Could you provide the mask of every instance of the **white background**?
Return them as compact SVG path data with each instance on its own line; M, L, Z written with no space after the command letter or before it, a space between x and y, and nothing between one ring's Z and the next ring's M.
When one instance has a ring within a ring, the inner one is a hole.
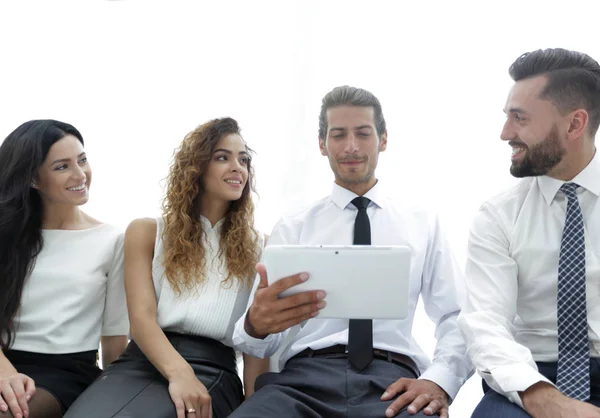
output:
M336 85L348 84L369 89L380 98L388 124L389 148L381 157L377 174L389 192L439 210L459 262L464 265L467 234L472 216L482 202L514 182L508 173L510 149L498 139L504 117L502 110L511 81L506 69L522 53L536 48L559 47L581 50L600 60L598 1L376 1L223 1L215 2L90 1L7 2L0 3L0 139L24 121L38 118L54 118L74 124L83 134L94 175L88 212L101 220L125 227L133 218L158 215L163 183L173 151L189 130L213 117L232 116L240 122L245 139L257 153L254 159L258 182L257 226L267 234L282 213L328 194L333 179L327 162L318 152L317 131L321 97ZM468 417L481 396L480 379L474 376L463 388L451 408L452 417ZM432 353L435 342L432 325L420 309L413 330L427 353Z

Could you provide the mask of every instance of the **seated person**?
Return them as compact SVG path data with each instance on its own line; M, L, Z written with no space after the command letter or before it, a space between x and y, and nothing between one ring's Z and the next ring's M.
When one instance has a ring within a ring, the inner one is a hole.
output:
M118 229L92 218L79 208L88 201L92 170L83 147L83 137L73 125L53 120L34 120L22 124L6 138L0 147L0 362L0 417L54 418L63 416L64 412L100 373L97 364L98 347L101 340L103 366L111 363L126 347L129 328L123 282L123 234Z
M249 149L241 136L237 122L230 118L210 120L187 135L176 153L171 167L162 218L134 220L127 229L125 240L125 284L131 324L131 341L125 352L78 400L67 413L66 417L106 418L110 417L181 418L227 417L244 399L242 384L237 373L236 355L231 342L234 324L245 311L255 275L255 266L261 255L264 238L253 228L253 204L251 198L253 175ZM244 355L244 375L246 396L252 394L255 376L267 370L269 362Z
M259 266L260 279L247 313L236 324L234 342L243 351L258 357L271 356L294 327L295 333L281 355L282 372L264 374L256 380L256 393L232 414L231 418L254 417L372 417L448 415L448 406L472 370L465 353L465 345L456 321L459 310L459 290L462 278L451 251L444 238L436 217L422 210L399 204L385 197L375 174L379 153L386 149L388 136L380 103L374 95L364 90L345 86L336 88L324 97L320 113L319 142L322 155L327 157L335 178L331 195L289 217L283 218L274 228L269 244L358 245L409 245L413 251L409 314L404 320L363 320L319 319L318 314L327 302L327 297L321 289L283 298L278 297L282 291L306 279L303 272L269 285L264 266ZM436 323L437 346L432 364L411 335L414 312L421 294L429 317Z
M600 65L586 54L562 49L546 49L523 54L508 69L514 83L505 106L507 118L500 136L513 150L510 174L522 179L516 186L483 204L474 220L469 239L466 275L468 294L459 322L467 341L469 354L484 382L485 395L474 412L473 417L600 417L600 245L600 160L593 140L600 123Z

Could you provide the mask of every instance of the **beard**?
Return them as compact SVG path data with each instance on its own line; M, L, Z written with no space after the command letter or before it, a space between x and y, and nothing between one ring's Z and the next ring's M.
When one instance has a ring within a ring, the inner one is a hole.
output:
M558 164L562 161L566 151L561 145L558 129L555 125L544 140L528 148L522 141L511 141L510 144L520 145L525 148L525 153L522 161L513 161L509 172L515 177L520 178L545 175Z

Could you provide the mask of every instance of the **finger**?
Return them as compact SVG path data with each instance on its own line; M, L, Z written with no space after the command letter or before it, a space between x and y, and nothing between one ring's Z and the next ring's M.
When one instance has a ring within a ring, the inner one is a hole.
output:
M6 383L2 387L1 392L4 399L7 404L10 411L15 418L23 418L23 413L20 407L13 390L10 384Z
M36 390L35 384L34 380L29 377L25 380L25 384L26 400L30 400L33 395L35 394Z
M186 408L184 403L182 399L180 398L175 401L174 402L176 410L177 416L177 418L185 418L186 412Z
M268 287L269 295L272 296L278 297L280 293L294 286L302 283L308 280L309 275L305 272L301 272L284 278L275 282ZM266 271L265 276L266 278Z
M1 395L0 393L0 411L2 412L6 412L8 410L8 406Z
M313 290L304 292L278 299L273 305L273 309L276 311L282 311L306 305L312 303L317 303L321 301L326 297L326 293L321 290Z
M439 413L440 418L449 418L449 413L448 408L449 407L445 406L440 409L440 415Z
M405 378L401 378L389 386L386 390L381 396L381 400L390 400L398 394L405 391L408 388L410 380Z
M442 403L439 400L435 399L423 408L423 413L426 415L433 415L439 411L442 407Z
M396 415L403 408L414 400L417 395L413 392L405 392L394 401L388 408L385 413L386 417L392 417Z
M259 284L256 290L266 288L268 287L268 282L266 270L266 266L262 263L258 263L256 266L256 270L259 276Z
M272 333L278 333L286 330L301 323L302 322L315 317L318 315L318 312L314 312L309 314L286 321L279 324L273 327Z
M17 401L22 412L24 417L26 417L29 415L27 399L26 398L25 388L23 383L20 379L12 382L12 387Z
M276 319L275 323L281 322L285 322L309 315L309 316L313 313L317 313L326 306L326 301L320 301L318 302L314 302L302 305L292 308L281 311L276 314Z
M432 402L432 396L428 393L422 393L416 397L412 402L407 409L410 414L415 414L418 412L431 402Z
M212 418L213 416L212 405L212 401L209 405L209 409L208 418Z

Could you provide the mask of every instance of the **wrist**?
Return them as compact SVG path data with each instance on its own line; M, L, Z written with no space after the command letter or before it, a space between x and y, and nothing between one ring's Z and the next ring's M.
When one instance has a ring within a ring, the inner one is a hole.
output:
M183 363L176 364L170 367L165 368L164 377L170 382L176 379L186 375L190 375L196 376L192 368L188 363L184 361Z
M244 329L247 334L252 337L258 339L262 339L266 338L268 334L261 335L257 333L256 329L255 329L250 320L250 311L249 309L245 317L244 324Z
M540 381L531 386L523 392L519 392L525 411L534 417L539 415L542 410L558 400L558 398L564 396L555 387L548 383Z

